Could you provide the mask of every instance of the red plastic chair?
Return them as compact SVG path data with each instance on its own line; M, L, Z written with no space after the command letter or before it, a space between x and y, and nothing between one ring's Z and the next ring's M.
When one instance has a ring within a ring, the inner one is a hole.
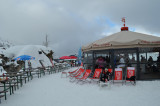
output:
M122 86L123 84L123 75L122 68L115 68L114 77L113 83L115 83L115 81L118 82L122 82Z
M135 85L136 83L135 69L135 67L127 67L126 76L125 83L125 85L128 80L130 82ZM133 82L134 83L132 83L132 82Z

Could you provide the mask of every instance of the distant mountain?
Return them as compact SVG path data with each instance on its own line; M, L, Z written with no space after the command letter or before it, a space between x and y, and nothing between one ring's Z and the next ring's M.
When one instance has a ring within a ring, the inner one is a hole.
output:
M11 47L12 45L13 47L13 44L7 41L5 41L1 39L0 40L0 48L5 48L6 49Z

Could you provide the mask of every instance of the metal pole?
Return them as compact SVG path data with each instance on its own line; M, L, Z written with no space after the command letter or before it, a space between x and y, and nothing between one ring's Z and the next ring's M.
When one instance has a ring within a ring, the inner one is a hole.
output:
M138 47L136 51L137 57L137 72L136 73L137 79L140 79L140 64L139 53L139 49Z
M94 50L92 53L92 72L94 72L95 68L95 62L94 59L95 61L94 56Z
M111 49L110 51L111 53L111 59L110 57L111 61L110 59L112 70L113 68L113 72L114 72L115 66L114 61L115 57L114 54L114 50Z

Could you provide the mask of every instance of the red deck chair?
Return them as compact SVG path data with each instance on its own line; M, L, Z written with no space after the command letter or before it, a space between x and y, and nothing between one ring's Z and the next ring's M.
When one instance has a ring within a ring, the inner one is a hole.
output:
M102 69L95 69L95 70L94 74L92 78L89 78L93 81L94 80L98 80L99 82L100 75L102 71Z
M67 72L70 74L71 74L75 73L78 69L75 70L71 72Z
M79 70L79 68L78 68L75 70L67 73L72 74L73 74Z
M79 73L80 73L80 72L82 68L79 68L76 70L77 71L69 75L70 77L74 77L75 76Z
M128 80L130 82L134 85L136 84L135 68L135 67L127 67L126 76L125 83L125 85ZM134 83L132 83L132 82L133 82Z
M108 69L109 72L112 73L112 69Z
M82 74L82 72L83 74L85 70L81 68L80 67L79 72L78 74L74 76L70 76L71 79L70 82L76 81L72 79L76 78L75 79L81 76Z
M81 71L75 76L74 77L76 78L82 75L82 74L85 70L81 68L79 70Z
M122 68L115 68L114 77L113 83L115 83L115 81L118 82L122 82L122 86L123 84L123 75Z
M70 72L66 72L65 71L61 73L61 78L64 78L65 78L74 74L77 72L78 72L79 68L75 70ZM66 74L68 73L69 75ZM64 77L64 76L65 76L66 77Z
M64 74L66 78L67 77L75 73L80 69L78 68L75 70L70 72L65 72L65 71L61 73L61 77L62 79ZM69 75L66 74L68 73Z
M75 78L79 80L77 81L85 81L88 77L90 75L91 71L90 69L87 69L84 75L82 76L84 77L78 78L80 77Z
M79 68L74 71L70 72L68 72L69 74L69 76L73 76L77 75L80 71L80 68L83 68L83 63L82 61L80 67L77 67Z

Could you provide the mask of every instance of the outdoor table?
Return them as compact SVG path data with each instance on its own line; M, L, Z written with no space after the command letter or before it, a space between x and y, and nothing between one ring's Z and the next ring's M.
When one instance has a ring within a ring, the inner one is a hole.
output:
M41 76L41 70L39 69L37 70L38 78L42 77Z
M39 78L41 77L41 73L39 69L36 71L38 75L38 79Z
M0 82L4 84L4 90L5 92L6 90L6 85L5 87L7 80L1 80ZM5 100L7 100L6 94L6 91L5 93Z
M23 73L27 74L28 82L29 80L30 76L32 81L33 77L33 76L36 71L36 74L38 74L38 79L39 77L39 73L40 75L39 68L34 68L30 69L26 68L27 71L23 71ZM37 69L38 69L38 70L37 71Z
M22 77L23 73L18 73L17 75L16 73L17 81L17 86L19 81L20 81L21 88L23 84Z
M38 68L38 79L40 75L41 78L41 74L42 72L44 76L45 74L45 72L43 68Z
M0 83L3 83L4 87L4 90L2 91L7 91L6 84L7 83L9 82L9 84L10 96L13 92L13 87L11 92L11 82L10 84L11 80L12 79L3 79L5 80L0 80ZM5 96L5 100L7 100L7 98L6 93L8 92L4 92ZM0 75L0 77L1 77L1 76Z
M32 72L34 71L30 70L25 71L23 73L25 74L26 72L28 80L29 82L30 76L32 81Z
M49 72L51 73L48 74L53 74L56 70L55 69L55 65L54 67L50 66L49 68Z
M44 68L40 68L41 74L42 72L44 76L45 74L45 69Z
M39 69L37 69L33 72L37 72L36 73L38 76L39 79L41 77L41 73Z
M33 77L34 74L32 73L36 72L36 74L38 74L38 79L39 77L40 76L42 75L39 75L40 73L41 74L39 70L39 68L27 68L25 69L28 70L23 72L27 73L28 80L29 82L29 78L30 76L32 81ZM38 69L38 70L37 71L37 69Z
M19 86L18 84L19 82L22 88L23 83L22 81L22 77L23 73L22 72L16 73L12 72L10 73L6 73L5 77L11 77L9 78L16 77L17 81L17 87L19 90Z

